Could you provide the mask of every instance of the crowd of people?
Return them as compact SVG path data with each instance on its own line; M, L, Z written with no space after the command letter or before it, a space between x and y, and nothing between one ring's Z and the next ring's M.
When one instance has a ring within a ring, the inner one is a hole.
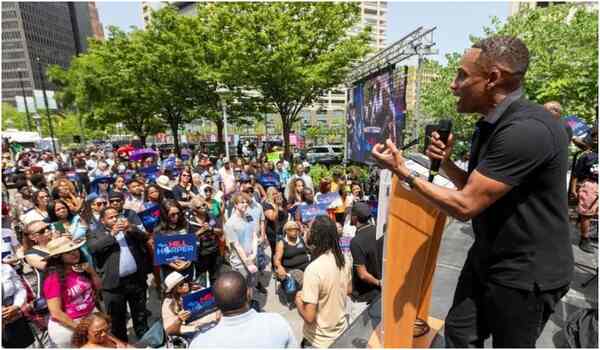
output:
M91 145L84 149L55 153L25 148L17 153L3 153L2 246L3 325L2 346L9 347L41 346L35 339L46 331L49 347L127 347L139 345L154 330L148 305L152 294L160 297L159 326L166 338L175 337L194 347L250 346L257 347L328 347L381 291L382 239L376 241L373 210L360 182L351 175L339 174L314 181L303 163L291 164L282 158L275 162L240 157L231 159L194 152L151 152L134 160L130 152ZM296 339L288 322L280 315L263 311L256 295L267 292L271 276L288 307L296 307L304 322L302 339ZM158 261L165 239L193 237L196 255L192 258L177 256L167 261ZM186 304L186 296L209 289L215 305L199 315ZM131 323L134 335L127 330Z

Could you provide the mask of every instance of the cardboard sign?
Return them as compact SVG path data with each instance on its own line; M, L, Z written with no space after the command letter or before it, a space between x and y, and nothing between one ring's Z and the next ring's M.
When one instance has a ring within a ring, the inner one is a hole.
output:
M208 287L188 294L183 297L183 309L190 312L192 314L190 320L194 320L216 310L216 304L212 287Z
M328 193L324 193L320 195L319 196L317 200L318 204L323 204L329 206L334 202L339 199L340 199L340 194L337 192L330 192Z
M343 253L349 253L350 251L350 244L353 237L345 236L343 236L339 238L339 245L342 252Z
M170 263L176 260L191 261L196 261L197 257L197 239L196 235L192 233L189 233L184 235L176 234L171 235L159 234L155 235L155 239L154 263L156 266Z
M160 221L160 204L155 204L150 207L144 210L138 214L146 230L151 231L157 226Z
M327 209L328 205L320 204L316 204L308 205L304 204L299 206L301 218L302 223L305 224L313 220L316 216L323 215L327 215Z

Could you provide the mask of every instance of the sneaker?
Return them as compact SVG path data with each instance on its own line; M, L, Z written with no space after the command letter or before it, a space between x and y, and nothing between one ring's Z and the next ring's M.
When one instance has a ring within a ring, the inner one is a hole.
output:
M590 238L581 238L579 244L579 248L584 252L593 254L594 253L594 249L592 245L591 240Z

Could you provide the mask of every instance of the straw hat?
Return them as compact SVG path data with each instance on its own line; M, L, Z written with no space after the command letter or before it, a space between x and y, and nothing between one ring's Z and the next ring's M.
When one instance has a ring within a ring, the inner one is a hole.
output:
M176 271L172 271L165 279L165 283L164 281L165 287L165 292L168 293L180 283L186 279L186 276L183 275Z
M298 223L294 221L287 221L283 228L284 233L288 233L286 232L293 229L300 230L300 227Z
M169 191L172 190L172 186L170 185L170 181L167 175L160 175L156 180L156 185L157 185L161 188Z
M85 239L74 241L70 237L66 236L61 236L61 237L53 239L49 241L45 249L48 254L48 256L44 258L46 260L52 257L60 255L74 250L79 248L86 243Z

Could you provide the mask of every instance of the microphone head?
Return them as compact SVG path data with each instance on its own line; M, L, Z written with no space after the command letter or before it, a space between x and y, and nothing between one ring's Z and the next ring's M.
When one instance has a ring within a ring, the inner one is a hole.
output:
M444 120L440 120L438 127L439 127L438 131L445 131L450 132L452 128L452 121L449 119L442 119Z

